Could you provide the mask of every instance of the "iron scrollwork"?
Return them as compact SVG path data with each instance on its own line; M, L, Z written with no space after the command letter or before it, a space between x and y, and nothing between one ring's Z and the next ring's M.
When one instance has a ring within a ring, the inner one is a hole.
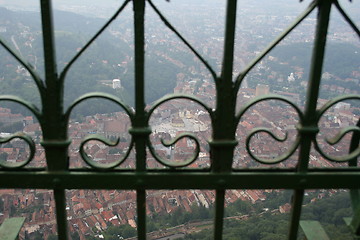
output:
M351 149L351 150L348 155L344 156L336 157L330 155L324 152L319 145L319 144L316 138L315 138L314 142L315 146L315 149L319 152L321 156L328 160L336 162L346 162L352 160L360 155L360 145L359 147L358 145L356 149ZM325 114L326 111L337 104L337 103L348 100L360 100L360 96L358 95L347 95L349 96L344 96L338 97L326 103L322 108L317 111L317 119L316 117L317 122L319 122L321 117ZM338 143L342 140L345 135L352 132L354 134L352 135L359 134L360 130L359 126L350 126L345 128L344 128L335 136L326 140L327 144L334 145Z
M92 160L92 159L86 152L84 148L86 144L90 141L98 141L108 146L113 147L118 145L120 139L118 137L115 142L109 140L100 135L94 134L88 136L82 141L80 145L79 150L80 155L85 162L90 166L96 169L101 170L112 169L118 166L126 160L130 153L134 145L132 139L126 152L122 158L118 160L113 163L105 164L98 163ZM86 100L95 98L96 99L105 99L110 101L122 107L122 108L126 113L129 117L132 123L134 117L134 113L130 107L126 105L118 98L110 94L96 92L92 93L85 94L73 102L69 107L65 114L65 120L68 122L70 118L70 115L75 106Z
M157 154L149 138L147 144L151 154L155 159L157 161L163 165L172 168L176 168L185 167L193 163L197 159L200 152L200 145L199 141L195 135L190 133L183 133L176 137L176 138L169 141L161 140L162 145L166 147L171 147L175 145L179 140L186 138L191 140L195 142L195 147L193 155L189 158L181 161L182 162L175 162L169 161L163 158ZM175 95L175 94L163 98L158 101L152 106L147 115L147 119L146 120L149 124L150 117L157 107L163 104L172 100L179 99L189 100L194 102L198 104L204 108L209 114L211 120L212 118L213 112L211 108L210 108L204 103L201 100L189 95Z
M256 156L251 150L250 144L251 138L255 135L259 133L265 133L272 137L275 140L279 142L283 142L288 139L288 135L286 132L284 137L279 137L272 133L271 129L265 128L257 128L252 130L250 134L246 138L246 149L248 153L252 158L258 162L265 164L276 164L286 160L295 152L298 147L300 143L300 138L301 137L297 136L294 142L288 151L280 156L277 157L270 160L261 158ZM301 123L303 120L303 114L299 108L295 104L284 97L274 94L270 94L272 95L258 97L254 99L248 103L243 107L241 109L237 115L236 118L237 125L248 109L263 101L278 100L286 103L293 107L298 115Z

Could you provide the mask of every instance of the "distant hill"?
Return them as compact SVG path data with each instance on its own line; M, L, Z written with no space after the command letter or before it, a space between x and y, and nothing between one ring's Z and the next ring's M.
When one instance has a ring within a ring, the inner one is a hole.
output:
M343 78L351 77L351 72L359 68L360 56L360 48L353 45L354 44L343 43L329 42L325 53L324 72L328 72L338 77ZM296 43L292 44L286 45L281 45L275 48L271 55L278 57L280 62L288 62L290 66L298 66L303 68L307 68L310 64L310 61L313 47L311 43Z
M106 31L92 44L74 64L68 73L65 84L65 105L69 104L75 99L88 92L99 91L110 93L121 98L131 106L134 101L134 64L132 36L129 43L122 35L130 26L120 23L111 25L112 30L117 29L118 35ZM19 47L20 54L39 71L40 75L44 76L44 68L40 13L32 12L18 12L10 11L4 8L0 8L0 26L4 31L0 35L15 50ZM54 21L56 52L58 71L61 71L86 42L93 36L104 23L104 19L86 17L73 13L61 11L54 11ZM180 72L180 68L166 61L159 56L152 54L150 50L146 65L146 102L152 102L173 91L176 83L176 74ZM19 70L19 65L3 48L0 52L4 57L0 59L0 79L2 86L0 94L10 94L19 95L30 101L39 105L39 98L35 86L25 71ZM119 107L115 109L106 104L103 106L99 105L96 109L84 106L80 106L79 112L84 115L88 115L103 111L118 111ZM99 80L110 80L120 78L124 89L115 91L111 88L101 84Z

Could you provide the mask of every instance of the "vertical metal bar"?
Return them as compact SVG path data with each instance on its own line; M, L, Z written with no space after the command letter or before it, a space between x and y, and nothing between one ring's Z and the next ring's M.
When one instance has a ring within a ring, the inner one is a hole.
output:
M137 193L137 213L138 219L137 223L138 235L138 239L142 239L140 240L146 239L146 194L145 190L141 189L140 191L138 188Z
M50 171L56 171L68 169L68 159L67 148L69 144L67 137L67 124L63 117L63 82L59 81L56 66L55 47L54 40L53 21L51 1L45 0L41 0L41 8L42 24L44 48L45 68L45 75L46 91L43 92L42 100L43 100L42 116L39 120L43 131L43 140L42 144L45 149L47 162L47 166Z
M291 218L289 234L289 238L290 240L294 240L298 237L297 236L301 214L303 198L304 194L304 190L303 189L299 189L294 191L293 199L292 203Z
M216 190L215 212L215 218L214 227L215 225L214 232L214 239L219 240L217 239L222 239L223 227L225 202L224 200L225 198L225 189L218 189L220 190Z
M145 171L146 167L146 140L148 133L148 127L145 118L146 115L145 110L145 104L144 81L144 22L145 4L145 0L137 0L133 2L134 7L135 49L135 107L136 113L133 126L132 133L135 137L135 144L137 157L136 160L136 171Z
M353 234L360 238L360 190L358 189L351 189L350 192L351 201L353 212L353 217L351 221L350 226L353 232ZM350 153L354 151L358 148L360 140L360 135L358 132L354 132L351 141L350 145L349 152ZM355 158L349 161L349 166L352 167L356 167L357 165L358 158L356 156ZM360 119L357 123L357 127L360 127Z
M48 171L62 171L68 169L68 162L67 149L69 142L67 139L67 128L66 123L63 118L63 83L58 80L56 64L52 10L51 1L49 0L41 0L41 10L43 37L45 65L45 75L46 91L42 92L43 114L39 120L43 131L43 140L42 144L45 149L47 164ZM59 239L65 240L68 239L67 232L67 223L65 207L66 205L65 190L57 187L59 183L54 181L54 195L55 199L58 233Z
M57 78L56 74L57 72L56 65L56 60L54 44L53 20L52 11L52 6L51 1L47 0L41 0L41 16L42 20L43 40L44 46L45 68L45 75L46 85L49 87L55 85L55 81L53 80Z
M66 211L65 212L66 207L66 203L65 190L63 189L54 189L54 195L56 206L56 215L57 225L58 235L58 239L64 239L64 240L68 239L68 231Z
M304 120L299 130L301 135L300 156L300 160L298 168L299 171L303 172L307 171L311 147L311 143L315 138L317 133L318 133L316 108L319 92L323 64L325 51L327 33L329 21L331 6L331 1L325 0L320 1L318 6L319 10L314 43L309 80L307 95L304 114Z
M212 156L212 169L216 172L231 171L233 156L233 150L237 143L235 140L235 116L236 94L234 94L233 82L232 79L234 46L235 38L236 9L237 1L235 0L228 0L227 4L226 21L223 66L220 78L216 79L216 89L217 97L215 115L213 126L213 141L210 143Z
M214 123L213 140L210 144L211 148L212 167L212 171L217 172L230 172L232 167L233 154L234 148L237 143L235 140L235 120L234 122L236 99L236 94L234 94L233 81L232 82L234 51L236 16L236 12L237 0L228 0L227 2L226 19L223 63L221 77L216 80L217 101L216 106ZM216 192L214 232L214 239L221 240L223 230L224 204L225 192L224 185L220 184Z
M299 157L298 170L300 172L307 172L311 147L311 143L315 138L318 131L316 115L316 109L320 86L322 69L323 65L328 27L332 2L327 0L320 0L318 6L319 10L314 42L308 88L304 115L304 119L301 126L298 128L301 136L301 140ZM294 197L289 235L289 240L295 240L297 236L301 214L304 189L299 189L294 191Z
M360 141L360 136L359 132L354 132L352 137L351 140L349 149L349 153L353 152L354 151L358 148ZM357 157L355 157L355 158L349 161L349 166L352 167L356 167L357 165ZM360 128L360 119L359 119L356 126Z
M136 113L133 125L133 129L131 131L134 137L136 153L136 172L142 172L146 171L146 143L148 136L150 133L146 120L144 88L144 24L145 4L145 0L133 0L134 16L135 46L135 107ZM146 239L146 202L145 190L137 188L137 212L138 222L137 220L138 228L138 239Z
M236 16L236 14L237 0L228 0L227 2L226 19L225 34L224 43L224 54L222 68L222 74L221 76L223 81L226 81L228 85L229 84L232 83L233 66L235 38Z
M360 209L360 190L358 189L351 189L350 192L351 200L353 211L356 211L359 207ZM352 137L350 145L349 152L350 153L357 149L359 145L360 139L360 135L358 132L354 132ZM349 161L348 163L350 167L356 167L357 165L358 158L356 156L355 158ZM360 119L357 124L357 127L360 127Z

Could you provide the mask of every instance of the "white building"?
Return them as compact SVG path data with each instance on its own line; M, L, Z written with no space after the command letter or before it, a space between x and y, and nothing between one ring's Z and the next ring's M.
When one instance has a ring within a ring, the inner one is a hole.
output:
M113 89L122 88L120 79L113 79Z

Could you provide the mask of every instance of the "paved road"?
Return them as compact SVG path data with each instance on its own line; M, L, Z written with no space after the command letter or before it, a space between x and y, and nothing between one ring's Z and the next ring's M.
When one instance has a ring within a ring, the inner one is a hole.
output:
M22 58L23 56L21 52L20 49L15 40L14 35L12 35L11 38L11 40L14 45L16 49L19 53Z
M161 238L155 239L158 240L171 240L180 239L184 237L186 235L184 234L181 233L177 234Z

